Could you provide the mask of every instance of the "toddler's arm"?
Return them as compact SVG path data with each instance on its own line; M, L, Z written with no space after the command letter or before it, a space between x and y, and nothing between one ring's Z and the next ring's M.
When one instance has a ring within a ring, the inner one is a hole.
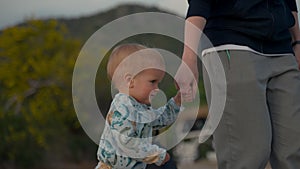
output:
M175 86L178 91L177 93L174 97L170 99L166 105L157 109L152 109L153 112L154 110L156 114L161 114L158 119L155 120L151 122L151 126L152 125L154 129L159 129L168 125L172 124L176 119L180 111L181 101L181 94L179 90L179 88L176 82L175 81Z

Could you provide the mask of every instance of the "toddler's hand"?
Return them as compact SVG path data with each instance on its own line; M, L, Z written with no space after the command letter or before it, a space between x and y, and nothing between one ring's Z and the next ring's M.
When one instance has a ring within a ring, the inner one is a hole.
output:
M169 161L170 160L170 156L167 152L164 160L161 165L162 165Z

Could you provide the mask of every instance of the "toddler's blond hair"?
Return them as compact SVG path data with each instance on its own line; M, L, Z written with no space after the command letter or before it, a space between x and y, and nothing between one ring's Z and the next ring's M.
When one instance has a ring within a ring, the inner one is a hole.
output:
M137 74L145 69L153 68L158 69L164 70L165 68L164 60L163 59L159 52L153 49L145 47L145 46L138 44L124 44L118 46L114 49L113 50L109 58L107 66L107 71L108 77L117 88L118 88L118 84L122 84L122 76L126 73L130 73L133 77L137 75Z

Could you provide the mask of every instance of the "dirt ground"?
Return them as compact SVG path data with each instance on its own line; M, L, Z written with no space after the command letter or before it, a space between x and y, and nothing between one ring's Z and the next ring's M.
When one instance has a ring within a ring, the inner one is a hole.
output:
M186 163L178 164L178 169L217 169L217 165L216 162L212 162L206 159L202 160L199 160L193 163ZM267 169L271 169L270 165L269 165L265 168Z
M178 164L178 169L217 169L217 164L214 162L209 161L205 159L203 160L199 160L195 162L191 163L184 163Z
M185 163L184 162L177 165L178 169L217 169L217 165L216 162L207 160L208 159L203 159L199 160L196 160L198 161ZM95 166L96 165L89 162L84 162L82 163L66 165L58 165L54 168L61 169L94 169ZM267 169L271 169L271 167L269 165L265 168Z

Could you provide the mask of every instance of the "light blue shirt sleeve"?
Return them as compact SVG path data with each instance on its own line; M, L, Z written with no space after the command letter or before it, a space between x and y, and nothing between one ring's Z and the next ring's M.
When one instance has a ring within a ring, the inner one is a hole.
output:
M176 119L180 111L180 107L175 103L174 98L171 98L167 103L167 104L157 109L153 109L151 110L156 112L156 114L160 114L160 116L158 118L151 122L151 126L155 129L159 129L166 126L171 125Z

